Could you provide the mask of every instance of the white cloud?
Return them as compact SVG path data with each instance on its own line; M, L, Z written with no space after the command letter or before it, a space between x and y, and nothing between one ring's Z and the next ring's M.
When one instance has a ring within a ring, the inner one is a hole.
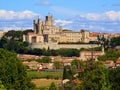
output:
M55 23L59 23L60 26L60 24L64 26L62 27L65 28L75 30L86 29L91 31L102 32L111 32L109 33L114 32L120 32L120 11L116 12L117 11L107 11L109 12L100 13L102 14L98 13L89 13L77 15L70 19L69 18L70 24L69 22L67 23L63 21L67 21L67 19L65 20L59 20Z
M55 24L59 24L60 26L64 26L68 24L71 24L73 22L68 20L63 20L57 19L59 20L55 20Z
M20 12L8 11L4 10L0 10L0 19L3 20L7 20L20 19L32 19L37 16L41 16L40 15L31 11L27 10Z
M80 11L76 11L68 9L61 8L57 7L55 10L55 7L51 7L57 12L58 9L58 12L63 14L63 16L66 15L66 16L68 15L69 16L65 19L59 19L55 20L55 25L60 26L58 25L62 26L67 29L74 30L87 29L91 31L106 32L120 32L120 11L116 12L118 11L110 11L102 13L83 13L85 14L78 12ZM6 30L15 29L22 29L33 28L33 19L39 16L40 16L41 19L42 17L41 15L36 13L29 10L27 10L20 12L10 11L4 10L0 10L0 29ZM69 17L70 14L73 17ZM57 17L56 15L55 17Z
M82 15L80 15L80 17L88 20L99 21L118 21L119 20L120 22L120 11L116 12L117 11L107 11L109 12L101 13L102 14L96 13L89 13Z
M105 17L113 21L117 21L120 20L120 11L118 12L112 11L108 11L110 12L107 12L103 15L107 16Z

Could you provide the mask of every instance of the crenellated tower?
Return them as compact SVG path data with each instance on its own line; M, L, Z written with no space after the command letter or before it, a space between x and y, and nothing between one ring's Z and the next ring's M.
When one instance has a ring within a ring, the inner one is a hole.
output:
M54 20L52 15L50 16L46 16L45 25L49 26L53 26L54 24Z

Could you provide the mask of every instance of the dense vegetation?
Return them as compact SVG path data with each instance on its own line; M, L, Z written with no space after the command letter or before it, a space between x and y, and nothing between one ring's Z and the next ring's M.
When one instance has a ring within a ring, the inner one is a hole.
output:
M98 57L98 60L102 61L111 60L115 62L117 61L117 60L120 56L120 51L114 50L111 50L107 51L105 55L101 56Z
M30 80L27 76L27 74L25 68L22 64L20 60L18 60L16 53L10 52L6 50L2 49L0 49L0 70L1 68L0 73L0 79L5 87L6 89L11 90L31 90L35 87L34 86L30 81Z
M72 56L79 56L79 50L75 49L65 49L53 50L48 48L47 50L43 48L44 49L32 49L28 47L28 43L26 42L22 42L18 40L14 40L10 39L10 41L5 35L0 41L0 48L8 49L6 50L17 52L15 53L26 54L38 55L53 56L57 56L58 55L71 57Z
M117 47L115 46L120 46L120 37L114 37L113 39L112 37L110 44L112 48Z
M56 90L59 88L58 87L63 89L61 90L71 90L69 89L78 90L119 90L120 88L120 67L112 68L106 68L103 62L103 61L107 60L111 60L115 61L119 58L120 54L120 50L110 49L120 45L120 37L116 37L111 39L112 40L107 40L104 38L99 39L104 43L105 44L103 44L106 49L106 54L98 58L99 61L95 61L97 62L91 60L89 61L83 62L76 60L72 61L70 67L69 65L65 66L63 72L44 72L28 71L28 73L26 73L25 65L24 67L19 59L18 61L18 59L16 53L26 54L41 55L52 56L56 56L58 55L68 57L75 56L79 56L79 52L83 50L101 50L101 47L92 49L79 49L81 50L73 49L66 49L52 50L48 48L47 50L45 49L30 49L27 42L22 42L22 35L27 33L28 32L32 32L32 30L24 31L18 31L17 31L12 30L5 34L0 41L0 48L4 48L0 50L0 89L3 90L33 90L34 88L34 84L31 83L30 79L42 78L53 79L67 79L71 80L66 83L61 85L62 86L57 86L53 83L52 82L48 90ZM52 61L51 60L49 57L45 57L41 59L36 59L36 61L44 63L48 63ZM55 69L56 68L60 68L62 67L61 63L57 62L54 62ZM76 83L72 82L76 79L77 79L82 82L79 83ZM77 71L79 68L83 70L84 71ZM98 42L90 42L93 43L100 43ZM6 49L8 50L3 50ZM29 75L29 79L28 77Z

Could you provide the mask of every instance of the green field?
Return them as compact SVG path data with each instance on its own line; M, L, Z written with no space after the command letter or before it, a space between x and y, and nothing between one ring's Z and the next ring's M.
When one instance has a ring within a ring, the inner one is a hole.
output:
M42 72L32 71L28 71L27 73L29 77L29 78L34 79L39 79L43 78L50 79L61 79L62 77L63 72Z

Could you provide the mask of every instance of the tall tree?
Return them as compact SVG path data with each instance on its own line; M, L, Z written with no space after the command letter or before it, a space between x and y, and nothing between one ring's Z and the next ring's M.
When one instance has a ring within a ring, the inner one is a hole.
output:
M58 69L62 67L62 65L59 61L55 61L54 63L54 67L57 69Z
M76 59L71 62L72 67L74 65L78 68L83 68L84 67L83 62L84 61L76 60Z
M116 68L110 69L109 72L109 80L112 86L111 85L111 90L120 90L120 67L118 67Z
M18 60L16 53L10 52L6 50L2 49L0 49L0 70L1 68L0 73L0 79L3 83L3 85L9 90L13 90L11 89L16 90L31 90L34 85L32 84L27 76L27 75L24 65L23 66L20 60Z
M96 61L98 62L92 61L91 61L87 63L87 66L84 72L84 75L82 79L82 85L81 83L80 88L85 88L82 90L110 90L110 86L108 80L107 81L108 78L107 69L102 62Z

